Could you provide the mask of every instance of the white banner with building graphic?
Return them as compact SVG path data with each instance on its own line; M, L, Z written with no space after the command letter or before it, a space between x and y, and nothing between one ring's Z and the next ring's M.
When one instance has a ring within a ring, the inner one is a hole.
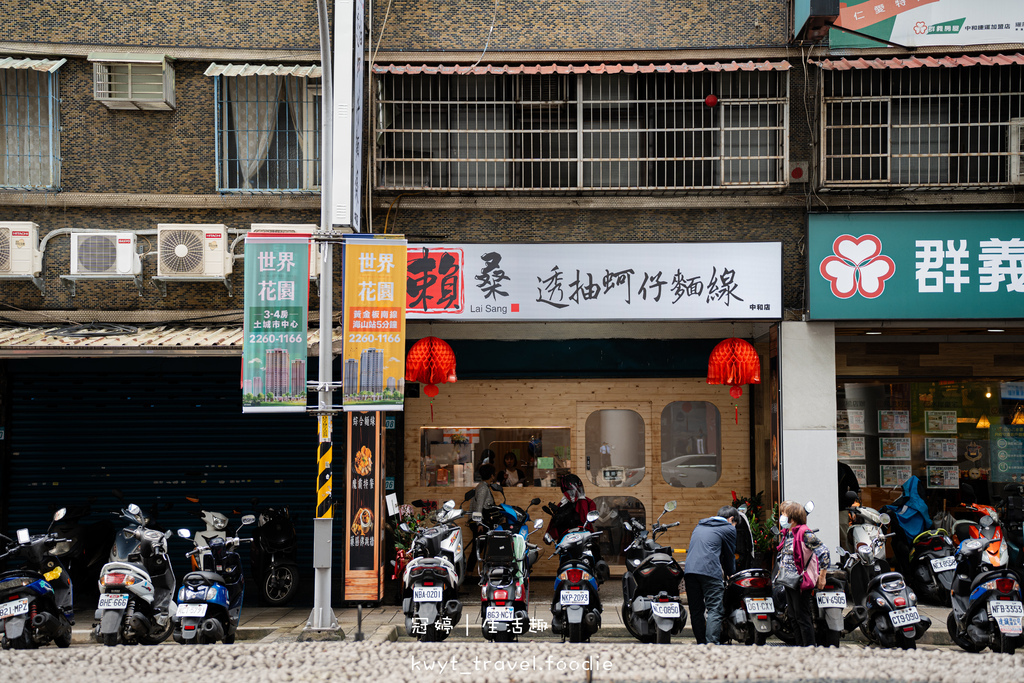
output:
M878 0L850 0L840 4L840 15L830 33L830 48L877 47L887 42L908 47L948 45L952 46L1018 43L1024 42L1024 3L1018 0ZM840 30L844 28L849 29L863 35Z

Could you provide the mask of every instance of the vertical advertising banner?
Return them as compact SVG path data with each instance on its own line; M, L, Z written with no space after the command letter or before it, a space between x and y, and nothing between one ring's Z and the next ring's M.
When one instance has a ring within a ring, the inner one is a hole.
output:
M343 403L345 410L403 411L405 366L405 325L407 244L405 240L373 235L353 235L346 237L344 244L344 310L342 374L343 378Z
M309 290L309 235L262 233L258 235L247 235L245 241L243 370L242 374L243 412L302 412L306 411L307 345L307 321Z
M345 521L347 542L345 552L345 600L380 600L383 591L382 541L383 470L381 460L384 441L384 420L381 412L348 412L347 439L348 464L345 477L346 489Z

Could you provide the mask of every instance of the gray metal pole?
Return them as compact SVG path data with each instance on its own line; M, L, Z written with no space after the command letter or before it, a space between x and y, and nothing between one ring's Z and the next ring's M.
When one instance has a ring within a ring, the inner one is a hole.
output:
M320 241L321 270L320 275L320 306L319 319L320 331L317 423L327 417L328 429L319 428L320 448L329 447L334 413L332 385L333 337L333 240ZM321 207L320 231L326 233L334 232L331 217L331 198L333 159L333 75L330 36L326 0L317 0L322 72L322 96ZM315 630L338 630L338 623L331 606L333 518L328 516L314 518L314 597L313 606L305 628Z

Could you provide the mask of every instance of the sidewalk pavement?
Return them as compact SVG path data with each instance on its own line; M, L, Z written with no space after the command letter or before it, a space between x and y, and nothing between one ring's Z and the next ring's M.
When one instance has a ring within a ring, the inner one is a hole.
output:
M243 607L240 625L237 636L238 640L269 642L295 640L302 636L312 608L308 605L287 607ZM404 616L399 606L383 603L379 606L367 606L362 609L362 632L366 640L383 641L407 637ZM632 640L622 621L621 581L610 579L601 586L603 608L601 628L597 635L601 638ZM480 632L480 600L477 585L463 586L460 597L463 603L463 617L457 634L461 637L468 622L469 637L482 639ZM953 645L945 628L949 608L919 605L920 612L931 619L932 625L918 643L934 645ZM530 617L549 625L553 587L550 579L536 579L531 583ZM334 607L334 613L346 640L355 638L358 627L358 611L356 607ZM73 643L93 643L92 626L94 622L94 610L76 612L76 624L73 631ZM559 640L558 636L545 629L522 636L520 640ZM689 617L682 635L672 639L682 642L693 639ZM845 641L866 643L858 629L845 637ZM768 643L780 642L772 636Z

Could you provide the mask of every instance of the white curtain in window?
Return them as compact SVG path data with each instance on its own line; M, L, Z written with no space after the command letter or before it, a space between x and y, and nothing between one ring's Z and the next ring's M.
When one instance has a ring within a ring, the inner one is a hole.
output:
M297 133L298 141L302 158L302 188L309 189L318 186L320 181L316 176L316 162L318 155L317 135L311 124L317 120L316 112L309 110L320 106L318 99L310 95L307 80L303 78L293 77L285 77L285 96L291 120Z
M266 161L270 145L273 140L277 123L277 114L283 77L273 76L226 77L228 98L231 103L239 158L238 162L243 188L252 188L252 182L262 164Z
M47 74L24 70L4 69L0 71L0 178L0 185L26 187L48 187L53 185L51 174L51 147L49 117L49 86Z

